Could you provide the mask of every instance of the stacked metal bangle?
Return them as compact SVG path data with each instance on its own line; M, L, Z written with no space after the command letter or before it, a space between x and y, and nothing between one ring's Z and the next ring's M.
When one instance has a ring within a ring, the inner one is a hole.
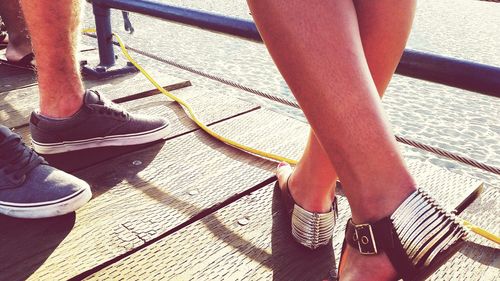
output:
M458 220L456 216L442 209L430 196L420 189L418 189L404 201L390 217L394 226L394 228L409 259L415 267L428 266L437 255L459 240L463 239L467 236L467 232Z
M306 247L314 250L315 249L321 246L329 243L332 237L337 217L337 210L336 197L333 204L329 212L325 213L320 213L310 212L295 204L292 213L292 234L295 240Z

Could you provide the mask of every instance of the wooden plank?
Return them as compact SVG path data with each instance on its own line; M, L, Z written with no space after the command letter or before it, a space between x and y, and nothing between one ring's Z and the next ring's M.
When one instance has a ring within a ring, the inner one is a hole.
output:
M4 275L10 279L25 277L44 280L65 279L116 257L176 228L181 223L196 216L211 206L216 206L225 200L241 192L269 175L274 166L269 162L260 160L237 152L233 149L207 138L203 133L192 133L167 141L162 149L158 145L90 168L78 174L92 183L96 198L77 214L78 222L72 232L67 235L64 241L52 241L42 255L34 255L26 261L27 266L18 271L28 273L20 276L18 272L9 272ZM229 120L214 126L219 132L225 131L232 136L246 135L251 144L262 147L279 145L281 150L283 142L270 141L263 130L269 122L276 122L272 128L273 136L278 133L278 138L300 138L307 134L307 126L295 124L293 119L288 123L271 114L259 110ZM283 149L297 154L301 147L292 141ZM294 126L303 127L294 134L281 134ZM260 122L255 122L255 113L263 116ZM55 251L47 259L47 251ZM34 254L27 249L28 254Z
M276 195L272 202L271 187L267 186L266 190L238 201L178 232L126 258L95 274L91 279L115 279L136 280L140 279L191 280L201 279L208 280L263 280L272 278L276 280L321 280L335 273L335 263L333 251L339 256L344 230L343 225L351 215L346 198L339 191L339 225L334 236L332 249L320 251L316 256L294 244L288 232L289 226L280 219L281 207ZM258 110L213 126L215 131L251 146L295 157L301 151L308 133L308 126L304 123L267 110ZM481 187L482 182L416 162L410 162L409 167L417 182L431 193L451 211L469 198L471 193ZM237 223L242 218L250 221L249 225L242 226ZM461 186L458 191L455 186Z
M172 91L172 93L183 99L190 104L201 120L209 124L240 113L255 110L258 106L244 101L216 94L207 95L204 90L194 86ZM164 117L170 120L170 132L167 138L172 138L198 129L197 125L187 116L181 107L172 100L163 95L157 95L147 98L139 99L122 103L121 106L131 112L146 114ZM144 145L96 148L54 155L44 155L45 159L52 165L67 172L75 171L126 153L142 149L150 145L149 143ZM24 140L30 141L29 127L24 127L15 131L20 134Z
M93 199L77 213L76 218L72 215L43 221L33 227L28 221L0 216L0 225L9 225L9 232L0 231L0 239L2 246L0 253L0 280L64 280L127 252L176 227L204 210L217 204L257 183L269 175L270 166L266 161L247 155L243 155L217 141L210 138L204 133L197 131L156 144L142 150L125 155L78 172L77 175L90 183L94 194ZM204 95L213 100L210 112L199 112L207 122L213 122L240 113L242 108L249 108L247 103L229 97L223 98L213 95ZM160 97L149 97L134 102L146 110L154 108L149 101ZM191 122L184 118L172 127L183 127L190 123L186 131L193 128ZM194 106L198 108L203 101L193 97ZM179 110L171 109L169 116L180 114ZM33 239L43 240L43 243L34 243ZM59 228L51 227L59 224Z
M90 276L87 280L301 280L333 280L337 269L335 260L339 259L345 223L350 216L349 206L344 195L339 196L339 217L332 245L316 251L311 251L295 243L290 233L290 221L282 207L279 191L271 184L237 201L159 241ZM458 193L467 193L479 186L480 182L417 162L411 162L410 169L419 179L421 186L427 186L432 193L441 194L439 198L449 209L453 209L462 202L453 193L458 192L454 189L456 182L461 182L463 187ZM443 278L447 280L457 280L453 278ZM439 177L441 184L435 179Z
M22 126L28 123L28 118L31 111L38 107L38 87L34 86L24 88L0 93L0 124L10 127L17 127ZM159 93L150 82L139 73L103 80L85 80L85 87L97 90L105 94L105 96L113 100L118 101L152 95ZM189 81L153 71L153 66L150 66L151 72L157 80L160 85L164 85L167 90L172 90L177 89L191 85Z
M233 140L254 148L264 151L285 156L292 159L299 159L306 144L310 128L308 124L302 121L268 110L264 110L255 111L235 119L213 126L214 131ZM448 173L444 170L439 169L432 173L432 179L424 179L429 175L414 167L413 173L417 182L428 182L432 180L433 184L437 186L443 181L440 177L447 178L447 183L451 186L444 188L433 187L432 193L437 199L442 198L441 201L460 202L468 202L468 196L473 196L472 189L464 192L450 192L453 185L457 186L461 186L465 183L469 183L473 186L479 186L480 181L463 177L447 177ZM462 210L463 205L458 208ZM425 183L423 187L425 190Z

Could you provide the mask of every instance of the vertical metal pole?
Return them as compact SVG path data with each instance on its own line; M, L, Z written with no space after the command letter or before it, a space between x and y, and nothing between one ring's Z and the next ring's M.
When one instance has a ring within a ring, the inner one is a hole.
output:
M108 67L115 65L115 56L113 47L112 34L111 21L110 17L111 13L109 7L97 3L95 3L99 1L93 1L93 12L95 16L96 32L98 41L98 45L100 62L99 66Z

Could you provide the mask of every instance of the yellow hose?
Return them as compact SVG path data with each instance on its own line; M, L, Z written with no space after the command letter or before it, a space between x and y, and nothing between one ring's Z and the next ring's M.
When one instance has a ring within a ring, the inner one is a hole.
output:
M177 102L181 105L188 110L190 118L202 129L207 133L219 140L227 144L247 152L261 156L266 158L271 159L282 162L286 162L292 164L296 164L298 161L291 159L274 154L258 150L248 146L246 146L235 141L226 138L220 135L213 131L198 119L196 115L189 104L169 92L162 87L134 60L129 54L124 44L118 34L113 33L117 40L124 55L152 84L161 92L168 97ZM95 29L83 29L85 30L82 32L91 33L95 32Z
M495 244L500 244L500 237L497 236L492 233L473 224L465 220L462 220L463 225L473 232L491 241L497 243Z
M202 122L199 120L189 104L166 90L153 79L129 54L124 44L119 35L113 33L119 44L123 54L146 78L163 94L182 105L186 110L187 108L190 118L202 129L215 138L229 145L246 152L261 156L265 158L271 159L282 162L286 162L292 164L296 164L298 160L291 159L278 155L262 151L239 143L224 137L216 133L209 128ZM470 222L463 220L463 224L473 232L485 238L498 244L500 244L500 237L493 234L470 223ZM94 33L96 32L95 28L89 28L82 31L85 33Z

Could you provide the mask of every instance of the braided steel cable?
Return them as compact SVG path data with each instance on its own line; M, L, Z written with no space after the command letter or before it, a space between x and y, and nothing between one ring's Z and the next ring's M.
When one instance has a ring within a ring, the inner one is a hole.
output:
M163 58L145 51L126 45L126 48L137 53L156 60L173 66L213 80L239 89L259 96L294 108L300 109L300 106L294 101L282 98L245 86L233 81L228 80L224 78L213 75L176 62L172 60ZM466 157L438 148L405 138L401 136L395 135L396 140L401 143L412 146L425 151L429 152L469 165L495 174L500 175L500 168L495 167L470 158ZM96 38L94 34L84 33L88 36ZM112 42L116 45L120 45L116 42Z
M427 145L419 142L404 138L400 136L396 135L395 137L398 142L406 144L426 151L448 158L458 161L462 163L466 164L500 175L500 168L489 165L483 163L467 157L462 156L446 151L446 150Z
M176 67L193 73L216 81L245 91L265 98L274 101L281 103L288 106L295 107L300 109L299 105L296 102L275 96L240 84L236 82L201 71L193 68L189 66L184 65L168 59L162 58L153 54L131 47L127 46L128 49L137 53L148 57L165 63Z

